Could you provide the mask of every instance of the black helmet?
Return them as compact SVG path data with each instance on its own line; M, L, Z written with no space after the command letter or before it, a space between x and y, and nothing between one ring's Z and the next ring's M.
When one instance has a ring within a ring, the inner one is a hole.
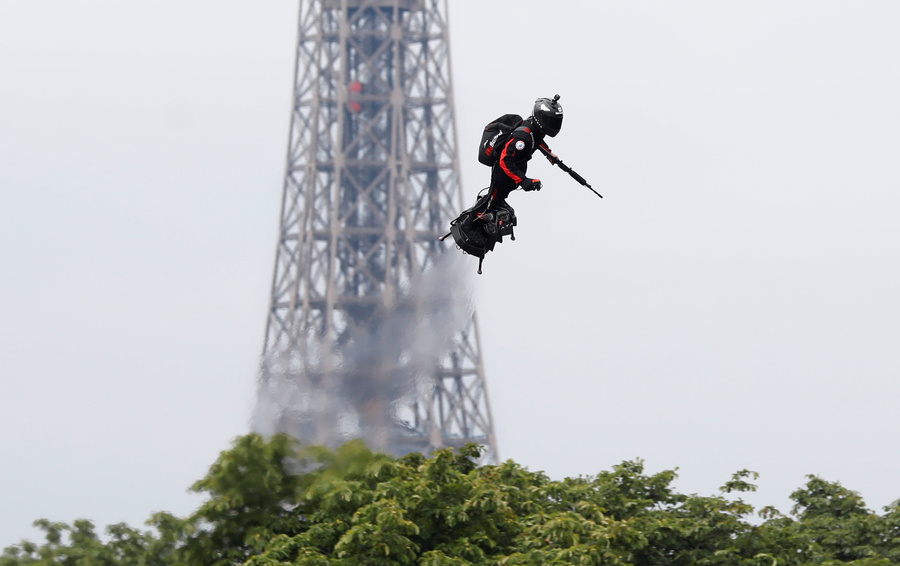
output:
M544 134L551 137L555 137L559 132L561 128L563 117L563 110L558 101L560 97L557 93L552 99L546 98L540 98L535 101L532 115L537 125Z

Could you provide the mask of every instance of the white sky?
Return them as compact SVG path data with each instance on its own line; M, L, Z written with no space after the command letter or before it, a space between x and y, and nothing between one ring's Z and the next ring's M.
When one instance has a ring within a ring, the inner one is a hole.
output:
M483 352L501 456L557 478L596 473L626 459L644 458L649 472L679 467L679 490L710 495L742 467L762 473L752 503L788 509L788 496L811 472L860 492L874 510L900 497L900 416L897 412L900 327L900 165L900 3L886 1L618 1L452 0L450 19L460 156L467 203L487 181L489 171L474 160L482 124L505 111L527 114L535 97L561 93L567 119L552 148L606 197L601 200L540 159L530 169L546 183L543 192L512 195L519 219L516 242L505 242L485 261L485 274L475 279ZM273 266L292 89L297 1L158 0L154 3L89 0L0 0L0 547L34 536L32 520L90 518L102 526L124 520L137 527L157 509L186 515L200 500L185 491L249 423Z

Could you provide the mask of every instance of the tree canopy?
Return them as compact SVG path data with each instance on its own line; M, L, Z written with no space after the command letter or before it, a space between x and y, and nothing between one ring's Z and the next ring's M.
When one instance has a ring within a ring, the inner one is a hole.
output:
M757 512L739 496L754 489L755 472L738 470L716 496L683 495L673 490L674 470L647 475L641 461L628 461L598 475L554 480L509 461L498 465L476 466L482 448L474 445L438 451L428 457L414 453L398 459L368 450L361 442L351 442L333 451L318 447L300 447L286 435L267 439L251 434L237 438L192 488L207 498L188 518L158 512L147 521L147 531L120 524L107 527L104 536L98 535L92 522L80 519L71 525L40 520L35 523L46 535L42 544L25 541L4 550L0 566L39 565L94 566L220 566L242 564L249 566L379 566L411 564L429 566L498 565L649 565L769 566L810 564L872 566L900 564L900 505L895 503L880 514L866 508L860 494L812 475L791 497L795 504L788 516L770 507Z

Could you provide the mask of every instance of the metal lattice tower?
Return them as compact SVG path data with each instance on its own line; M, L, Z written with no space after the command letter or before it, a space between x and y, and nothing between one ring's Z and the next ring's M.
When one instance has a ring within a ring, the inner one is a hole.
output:
M438 241L462 205L451 77L446 0L301 0L294 95L278 246L262 362L255 428L289 432L306 442L326 444L360 435L384 450L399 454L476 442L487 447L484 461L496 461L497 450L486 390L475 313L466 303L462 319L447 314L459 308L459 298L447 291L457 286L446 270L436 285L427 273L441 271L447 245Z

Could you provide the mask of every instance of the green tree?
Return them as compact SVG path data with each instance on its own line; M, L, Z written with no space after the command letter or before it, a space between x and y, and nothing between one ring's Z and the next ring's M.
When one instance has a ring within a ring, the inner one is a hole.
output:
M277 435L267 441L254 433L235 439L231 449L222 453L204 478L195 483L191 489L195 492L205 494L209 497L176 533L176 543L182 538L175 557L187 564L213 566L239 564L245 561L276 534L293 534L303 526L293 511L294 503L299 496L302 476L290 469L297 453L297 444L287 435Z
M91 522L82 519L70 525L42 520L35 523L44 531L45 543L24 542L4 550L0 566L41 565L103 566L133 565L360 566L416 565L435 566L494 565L774 566L827 565L883 566L900 563L900 505L894 503L881 515L868 510L858 493L814 476L791 496L795 504L789 517L770 507L759 511L762 522L753 520L754 510L740 495L755 490L755 472L740 470L713 496L684 495L674 490L675 470L646 475L642 461L625 462L597 475L554 480L509 461L493 466L475 466L482 449L473 445L439 451L427 458L417 453L396 459L367 449L360 441L348 443L333 451L317 447L300 448L286 435L265 439L253 434L237 438L191 489L206 495L205 501L186 519L158 512L147 523L151 530L139 531L122 524L109 527L98 537Z
M35 521L36 526L44 532L45 542L42 546L27 542L6 549L0 560L0 566L15 566L29 564L40 565L89 566L162 566L170 564L168 560L171 555L163 551L159 544L159 540L154 533L137 531L124 524L111 525L106 529L107 537L105 541L98 536L91 521L81 519L74 521L72 525L44 520Z
M896 533L891 534L892 520L896 519L896 508L887 516L882 517L867 509L861 495L834 482L828 482L816 476L809 476L805 487L795 491L791 496L795 504L793 511L798 520L795 529L809 541L808 552L818 560L871 565L891 563L891 556L896 557L897 544Z

